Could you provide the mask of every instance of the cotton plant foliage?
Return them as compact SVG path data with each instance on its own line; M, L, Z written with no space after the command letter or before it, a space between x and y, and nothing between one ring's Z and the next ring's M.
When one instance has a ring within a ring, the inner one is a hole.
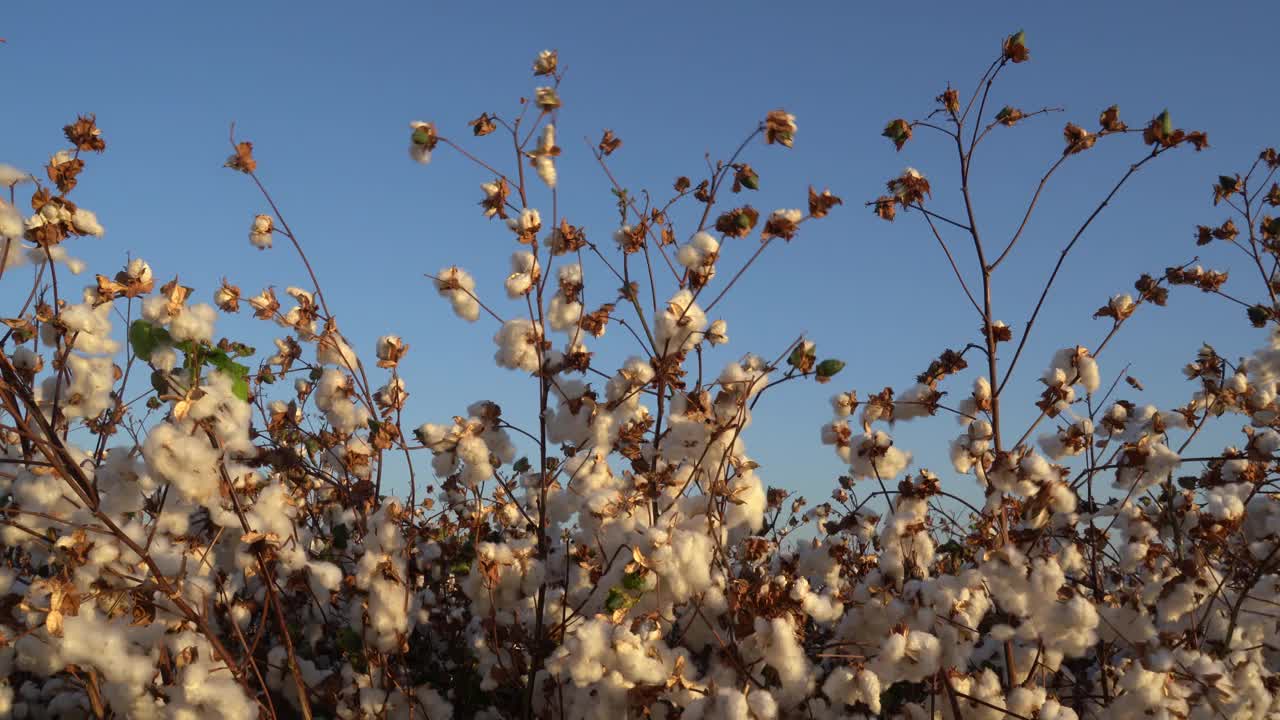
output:
M801 140L794 114L772 110L732 155L658 193L629 191L608 165L624 141L608 129L591 152L616 203L617 227L591 238L557 196L557 120L575 104L556 52L542 51L532 63L536 85L513 114L483 114L469 123L474 140L451 135L457 120L410 123L409 156L425 166L436 153L457 153L475 166L481 218L509 261L492 287L442 253L420 291L469 324L455 325L497 369L524 377L538 414L514 418L495 397L428 417L409 417L405 402L417 389L400 376L421 340L406 331L363 349L349 344L301 243L265 189L262 208L245 208L250 247L306 272L306 286L193 288L141 259L87 281L71 251L88 236L112 237L97 216L71 199L82 171L107 145L93 115L76 118L41 176L0 164L0 276L9 288L31 279L30 298L5 312L0 358L0 718L656 718L694 720L1280 718L1280 502L1275 494L1280 433L1280 229L1276 150L1213 185L1214 221L1195 230L1196 243L1250 256L1226 293L1227 273L1188 263L1140 277L1132 289L1100 298L1097 337L1061 337L1049 358L1023 351L1060 277L1050 254L1040 303L994 313L991 294L1027 223L1000 236L935 208L928 171L907 168L865 205L884 221L914 221L917 239L940 248L972 327L948 330L951 345L899 387L856 391L819 341L780 327L776 347L725 356L733 327L720 302L740 278L841 208L830 190L780 191L777 210L758 209L764 183L748 156L785 151ZM1236 357L1189 346L1185 405L1164 407L1143 401L1144 382L1106 365L1108 343L1131 320L1160 308L1176 285L1229 299L1226 318L1259 328L1257 349ZM893 119L883 133L899 152L939 139L961 169L960 205L969 211L968 163L1004 133L1042 130L1056 111L1000 106L998 78L1031 58L1024 33L1007 36L972 98L947 87L923 120ZM832 417L803 452L834 452L848 469L817 504L779 487L788 468L762 466L748 451L754 417L785 384L830 383ZM1165 154L1206 148L1206 135L1177 128L1168 110L1131 129L1112 105L1094 122L1067 123L1039 187L1083 152L1129 152L1135 159L1056 256L1061 264L1120 188ZM950 467L923 468L893 437L898 422L959 422L942 435ZM222 335L237 313L272 330L274 343L257 349ZM227 167L263 187L253 143L234 139ZM1225 448L1203 440L1209 423L1242 428ZM1005 382L1017 371L1040 382L1020 397ZM1017 427L1000 410L1014 405L1035 422ZM950 249L972 244L977 264Z

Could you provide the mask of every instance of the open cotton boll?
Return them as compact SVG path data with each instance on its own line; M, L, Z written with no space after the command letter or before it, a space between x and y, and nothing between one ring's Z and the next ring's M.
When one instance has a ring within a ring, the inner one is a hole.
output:
M356 352L337 331L331 331L324 334L316 344L316 361L323 365L335 366L344 370L354 371L360 367L360 361Z
M143 453L150 471L173 485L186 500L202 504L215 499L218 495L220 479L218 471L219 453L203 435L194 435L171 423L157 424L148 435L143 447Z
M51 403L56 396L61 404L62 413L69 418L80 417L94 417L113 406L112 391L114 383L114 364L111 357L86 357L74 353L66 358L66 366L70 373L70 383L63 381L60 386L57 377L46 378L42 384L41 399Z
M535 234L541 227L541 218L538 210L531 208L526 208L520 212L519 216L514 218L510 218L506 221L507 227L518 235L523 236Z
M89 354L106 354L115 353L119 348L118 343L111 337L112 327L112 306L106 303L95 305L90 301L64 307L60 315L61 325L70 333L65 342L70 342L76 351ZM50 334L54 328L47 324L42 327L42 340L51 347L56 345L56 336L46 337L43 333L45 327L50 327Z
M329 368L324 371L315 387L315 405L326 414L326 418L336 431L345 434L350 434L358 428L366 426L369 414L368 409L354 401L355 397L354 382L350 376L340 370Z
M27 255L26 250L20 241L20 237L5 237L0 234L0 263L7 271L27 265Z
M1081 346L1060 349L1055 354L1050 365L1049 372L1061 371L1063 384L1079 384L1090 394L1094 393L1100 388L1101 380L1098 365L1087 349Z
M918 682L936 673L939 667L941 652L941 647L937 637L929 633L915 630L907 630L903 632L891 632L881 645L880 651L870 666L879 679L884 687L899 681Z
M571 332L576 331L583 312L582 303L566 301L561 294L555 294L549 304L547 318L548 324L552 330L560 332Z
M37 246L23 248L27 262L33 265L39 266L50 262L65 265L72 274L78 275L86 268L83 261L70 255L62 244L53 247Z
M877 478L886 482L903 473L911 461L911 455L897 448L888 434L882 431L873 431L853 440L849 460L852 473L856 478Z
M105 232L95 213L81 207L77 207L71 218L71 224L79 234L101 237Z
M10 164L0 163L0 187L9 188L24 183L33 181L32 175Z
M707 326L707 317L700 307L693 301L693 293L687 289L682 289L676 293L656 317L655 322L656 340L661 351L672 352L691 349Z
M863 668L856 671L852 668L841 666L834 668L822 685L822 692L828 698L838 703L849 705L865 704L874 713L881 713L881 686L879 676L867 669Z
M529 293L540 278L540 271L538 262L532 253L527 251L518 251L511 256L511 273L506 280L505 285L508 296L513 299L521 297Z
M0 238L7 238L15 241L23 238L25 222L21 214L14 206L0 199Z
M203 303L190 306L184 306L179 313L171 318L169 326L170 333L174 339L179 342L190 340L196 342L208 342L212 340L217 313L212 306Z
M256 215L251 225L249 237L251 245L261 250L270 249L272 246L274 223L272 216L263 214Z
M703 266L709 266L713 264L718 255L719 243L713 236L705 232L699 232L693 236L690 242L680 247L677 253L677 261L687 269L696 269Z
M455 266L451 266L441 270L434 282L438 293L449 300L456 315L470 322L477 320L481 308L474 294L475 282L474 278L464 270Z
M543 337L540 327L524 317L505 322L493 339L498 348L495 354L495 360L500 367L536 372L540 363L540 349Z
M555 127L551 124L547 124L543 129L540 139L539 146L534 161L536 171L540 179L549 187L555 189L557 180L557 173L554 160L559 151L555 144Z
M774 693L779 707L788 708L801 702L813 688L815 679L812 669L797 638L794 624L789 615L772 619L756 618L754 622L754 634L763 662L774 669L781 685Z

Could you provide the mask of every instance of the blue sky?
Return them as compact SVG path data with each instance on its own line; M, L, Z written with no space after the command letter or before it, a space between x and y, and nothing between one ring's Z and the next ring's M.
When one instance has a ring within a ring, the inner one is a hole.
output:
M472 140L465 123L483 111L512 114L516 99L536 86L528 67L537 50L556 47L567 70L560 121L560 211L602 243L617 224L608 185L581 141L611 127L625 142L611 164L623 185L665 192L676 175L698 176L705 151L724 158L768 110L782 106L799 118L795 150L757 146L745 156L762 174L759 208L803 207L805 186L829 187L847 203L788 246L772 246L714 315L727 319L733 343L707 358L714 368L750 350L771 357L802 331L849 365L835 384L784 386L765 402L747 441L769 481L822 499L842 466L817 440L834 390L905 388L939 351L977 339L977 321L918 216L884 224L861 206L908 164L932 178L939 212L959 209L951 147L922 133L899 154L878 134L889 118L923 116L949 81L967 94L1007 33L1025 27L1034 61L1009 69L990 102L1022 107L1063 106L1067 112L994 135L975 160L975 201L989 237L1007 236L1042 171L1057 157L1066 120L1093 128L1099 111L1115 102L1133 126L1169 107L1178 126L1209 131L1210 150L1173 153L1139 175L1085 236L1049 301L1005 402L1028 416L1040 372L1057 346L1096 343L1108 328L1091 313L1139 275L1192 259L1192 226L1224 219L1210 204L1209 186L1216 174L1246 167L1269 137L1280 103L1269 82L1275 5L1259 3L1209 11L1199 4L1167 3L1159 13L1138 3L861 5L853 3L568 3L562 4L398 3L63 3L10 4L0 11L0 65L10 79L0 114L0 160L35 172L62 143L60 127L80 112L96 112L110 149L90 163L73 198L97 212L108 230L104 240L77 240L68 249L108 275L132 253L148 260L162 279L177 274L206 301L224 275L247 291L305 283L304 271L284 246L261 254L245 238L252 215L267 210L249 180L223 168L229 123L256 145L261 174L304 244L345 332L366 351L382 333L398 332L410 343L408 424L445 421L474 400L491 397L527 424L534 391L526 379L492 366L492 325L457 321L421 275L456 262L476 274L483 296L500 306L511 235L477 212L484 172L443 148L425 169L405 157L408 120L431 120L490 162L513 167L501 135ZM1183 290L1162 310L1140 313L1100 360L1108 383L1126 362L1147 385L1147 401L1181 401L1189 390L1176 370L1207 340L1231 357L1249 351L1262 340L1225 301ZM1019 332L1057 252L1118 176L1145 152L1134 137L1075 158L1055 180L1026 237L996 277L996 313ZM944 443L958 431L951 419L899 426L898 440L963 493L972 483L949 472ZM1238 268L1247 298L1257 295L1257 279L1220 247L1198 253L1213 267ZM263 325L222 320L219 332L269 345ZM725 279L754 248L749 240L728 243L720 267ZM601 352L618 354L627 336L613 327ZM957 257L976 282L972 254L956 235ZM8 276L0 297L13 298L19 279Z

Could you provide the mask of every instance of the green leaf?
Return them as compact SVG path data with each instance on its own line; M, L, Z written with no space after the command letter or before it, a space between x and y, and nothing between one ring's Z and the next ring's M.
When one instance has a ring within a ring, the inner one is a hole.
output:
M1174 131L1174 128L1169 111L1166 108L1158 117L1162 133L1166 136L1172 135Z
M237 363L228 356L224 351L214 348L205 359L206 363L212 366L229 377L232 381L232 392L240 399L247 402L249 394L248 378L250 370L247 366Z
M171 389L168 372L156 370L151 373L151 382L152 386L158 393L163 394L169 393Z
M431 133L425 128L417 128L412 135L412 140L415 145L425 145L429 143L431 139Z
M523 473L528 471L531 467L530 462L527 457L518 458L513 465L513 470L518 473Z
M605 605L606 609L612 612L629 607L635 601L631 596L618 587L614 587L610 589Z
M129 338L134 354L145 361L149 361L152 354L163 345L172 344L172 338L168 331L145 320L139 320L133 321L129 331Z
M345 524L338 524L333 527L333 546L338 549L347 549L350 531Z
M347 653L360 653L363 649L363 643L359 634L349 627L343 627L338 632L337 643L342 650Z
M623 578L622 585L626 590L633 591L641 591L645 589L646 582L643 575L636 573L626 573Z

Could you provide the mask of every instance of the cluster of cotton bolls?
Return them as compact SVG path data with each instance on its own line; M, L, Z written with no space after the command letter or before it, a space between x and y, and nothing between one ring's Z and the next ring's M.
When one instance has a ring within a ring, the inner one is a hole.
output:
M1037 554L1024 554L1022 544L977 552L972 565L952 565L955 551L937 544L929 498L937 494L936 483L902 483L875 538L863 531L865 510L825 525L850 532L848 541L876 551L875 569L846 594L842 637L854 637L899 623L895 634L864 662L832 671L823 683L824 698L881 714L884 689L918 668L929 675L944 666L960 668L993 662L997 670L954 671L933 700L942 717L1136 717L1156 715L1195 717L1270 717L1278 711L1275 691L1263 690L1257 679L1276 675L1262 645L1249 644L1263 626L1274 630L1275 619L1245 618L1240 608L1256 602L1227 581L1230 569L1204 560L1204 549L1192 550L1196 536L1237 546L1232 527L1278 513L1274 497L1257 492L1261 469L1280 448L1280 434L1268 427L1276 376L1261 371L1264 350L1224 380L1213 352L1204 350L1188 374L1203 384L1190 404L1173 412L1122 401L1084 413L1075 388L1091 395L1102 388L1096 360L1079 346L1055 354L1038 409L1060 423L1038 439L1046 457L1024 445L998 453L992 418L992 385L981 376L954 412L965 429L950 447L955 471L975 474L988 496L985 510L999 519L1012 499L1018 512L1003 516L1011 532L1081 538L1036 545ZM872 425L916 418L901 411L908 396L925 397L919 384L889 405L843 392L832 399L836 420L823 427L823 438L850 467L850 488L869 478L895 479L911 462L897 459L891 439ZM1185 477L1167 505L1138 499L1140 494L1171 486L1173 473L1184 463L1170 435L1198 433L1195 415L1225 412L1249 415L1258 428L1248 430L1248 450L1231 449L1206 469L1205 480ZM953 589L925 616L912 618L906 607L882 621L870 621L863 582L915 604L940 587L968 587L971 598L959 606ZM1160 637L1201 631L1231 644L1224 654L1174 648L1155 658L1142 649ZM1237 551L1260 565L1249 581L1254 587L1274 587L1280 579L1266 564L1280 546L1280 535L1267 530L1267 543L1250 540ZM1105 531L1116 554L1105 594L1088 584L1100 559L1082 538ZM1110 475L1121 497L1081 509L1080 477ZM1027 684L1010 690L1002 678L1013 669L1025 675L1035 666L1071 679L1077 689ZM952 623L943 634L936 615L967 606L972 623ZM1108 469L1074 471L1053 463L1091 460L1096 451ZM1101 688L1117 697L1100 706L1078 698ZM864 433L852 431L848 419L861 405ZM1100 669L1097 648L1114 647L1117 654ZM1212 707L1199 709L1185 698L1207 693ZM1199 563L1179 563L1170 555L1194 552ZM996 622L982 633L974 631L985 615ZM1241 658L1237 670L1225 656ZM1163 688L1154 694L1142 682ZM819 623L823 612L808 612Z
M638 211L619 187L621 265L613 265L554 209L558 226L545 232L522 177L484 184L483 215L507 221L496 233L516 246L503 284L511 312L480 305L473 276L453 266L433 277L435 290L468 322L485 310L496 320L494 364L528 375L529 396L506 407L480 400L452 418L406 430L405 340L383 334L366 365L314 288L267 289L245 302L256 318L285 331L255 370L237 362L254 352L227 338L217 311L237 313L241 292L225 280L208 306L175 281L155 290L152 269L139 259L118 274L10 323L0 350L0 717L255 718L650 717L662 720L1224 718L1280 718L1276 596L1280 591L1280 504L1273 489L1280 442L1280 336L1234 365L1206 346L1185 369L1196 386L1187 405L1170 409L1106 395L1095 355L1077 344L1052 355L1025 434L1012 434L998 363L967 375L964 354L949 351L901 392L838 392L821 435L847 470L824 503L769 485L802 467L764 465L746 451L758 406L770 411L771 387L802 379L831 380L839 361L817 362L816 345L802 339L776 362L748 352L726 361L727 323L708 318L701 291L716 279L722 241L751 233L760 214L738 207L679 242L663 210ZM68 263L60 236L102 234L93 214L50 200L30 218L0 204L3 257ZM516 136L519 163L530 161L544 185L557 187L558 56L541 52L533 71L557 81L532 93L538 120ZM961 423L944 475L919 467L895 426L947 412ZM1248 422L1239 444L1202 460L1186 449L1212 415ZM789 240L834 197L810 191L810 211L778 210L767 217L760 238ZM409 154L424 165L442 140L432 123L413 122ZM767 142L791 147L795 118L778 109L762 125ZM643 249L672 271L674 290L636 272ZM268 249L277 220L260 214L249 229L253 246ZM910 170L892 186L913 197L928 191L923 176ZM1141 301L1114 296L1103 314L1122 322ZM612 323L625 351L584 345ZM588 284L588 247L616 277ZM988 321L981 340L1006 341L1009 327ZM93 123L67 134L94 147ZM479 136L496 130L487 113L471 123ZM713 207L716 181L691 192ZM26 179L0 165L0 185ZM599 160L619 145L606 133ZM677 200L694 187L682 177Z

